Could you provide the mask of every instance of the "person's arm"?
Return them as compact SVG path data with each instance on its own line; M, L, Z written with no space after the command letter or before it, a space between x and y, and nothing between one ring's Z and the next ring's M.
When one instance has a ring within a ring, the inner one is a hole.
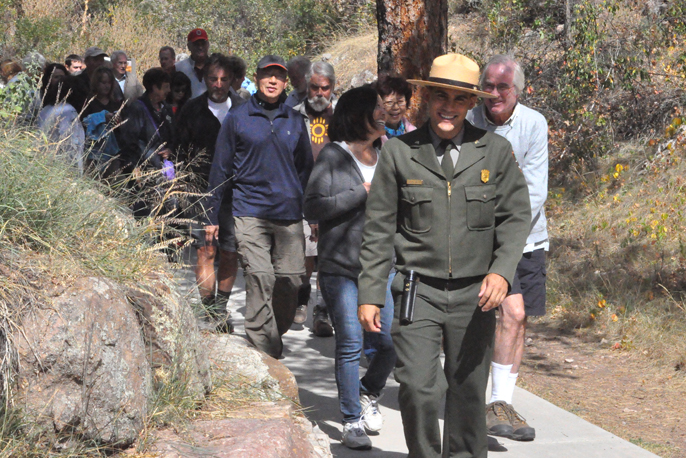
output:
M311 172L313 168L313 156L311 146L310 138L308 134L306 126L299 113L295 113L294 116L300 117L301 130L298 142L294 154L294 162L301 184L303 193L305 192Z
M225 190L233 176L233 164L235 155L236 137L236 118L229 114L223 123L217 138L214 157L212 163L207 192L208 196L204 199L207 225L212 226L218 226L218 215L219 209Z
M189 162L192 134L190 126L190 119L188 108L188 104L185 105L177 115L176 120L176 129L175 144L173 148L176 158L176 162L183 162L185 167L187 167Z
M327 145L322 150L312 172L305 194L304 210L305 218L309 221L324 221L333 219L363 204L367 198L367 192L363 183L335 194L331 193L335 171L346 165L345 160L341 160L339 152L331 145Z
M493 254L489 273L498 274L511 284L528 235L531 219L531 209L526 181L512 154L501 152L498 168L501 172L496 178L495 221ZM511 147L508 142L505 148Z
M528 186L531 208L532 219L530 229L532 229L538 218L537 217L544 207L547 198L548 190L548 127L544 117L540 116L536 120L529 137L529 143L525 158L520 165Z
M360 252L360 260L362 268L358 283L358 304L381 307L385 305L387 281L392 262L394 237L397 229L398 189L397 175L395 159L388 145L397 145L398 140L391 140L385 144L381 151L369 194L366 203L365 223L363 230L363 239Z

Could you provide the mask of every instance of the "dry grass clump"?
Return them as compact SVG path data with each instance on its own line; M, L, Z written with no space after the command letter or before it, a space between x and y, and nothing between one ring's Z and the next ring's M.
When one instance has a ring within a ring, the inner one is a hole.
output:
M89 46L98 45L110 53L117 50L124 50L130 57L135 58L137 66L136 70L140 79L147 69L159 66L158 54L161 47L166 46L174 46L177 53L188 51L184 48L177 46L177 31L168 31L154 23L151 18L143 14L137 3L132 1L123 1L112 6L108 14L96 16L88 23L84 33L74 37L74 49L80 54Z
M336 84L337 88L336 92L341 93L348 89L353 78L366 70L376 76L377 69L378 30L374 29L369 29L362 33L351 36L341 36L329 47L327 47L321 55L316 57L314 60L320 60L323 55L331 55L329 62L334 66L336 74Z
M552 303L556 305L554 315L570 327L588 328L617 349L639 349L656 361L669 364L681 371L686 360L686 344L682 337L686 329L686 248L683 235L686 230L686 215L683 210L686 197L685 129L680 126L682 118L678 117L668 130L668 138L657 148L650 143L628 144L617 153L599 160L597 174L580 175L577 179L581 188L594 188L586 198L573 202L564 200L565 189L551 190L548 209L550 229L552 235L549 283Z
M116 199L108 198L102 193L105 189L94 180L79 175L76 169L54 154L56 147L37 134L17 128L8 128L0 133L0 247L22 247L44 253L50 257L52 270L62 262L67 272L87 271L120 281L135 280L162 267L159 256L149 249L149 240L153 238L154 228L135 222L124 205Z
M169 31L155 23L136 2L128 0L110 3L83 2L76 0L22 0L13 5L15 9L8 8L4 15L4 30L0 29L0 54L22 56L30 51L37 50L53 61L62 62L65 56L72 53L81 54L90 46L97 46L110 53L116 50L125 50L128 55L136 60L139 77L148 68L159 66L158 51L163 46L170 45L176 47L178 53L184 50L178 47L177 31ZM85 9L90 4L90 9Z

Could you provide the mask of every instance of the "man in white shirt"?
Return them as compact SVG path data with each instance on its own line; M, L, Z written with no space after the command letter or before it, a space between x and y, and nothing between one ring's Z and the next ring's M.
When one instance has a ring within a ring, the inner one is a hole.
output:
M514 154L526 180L530 197L532 221L523 256L519 263L510 293L502 303L497 325L493 358L491 365L492 395L487 408L487 426L490 434L507 437L517 440L526 441L535 439L535 431L512 406L512 398L523 354L527 316L541 316L545 314L546 285L545 254L549 247L544 206L548 191L548 129L546 120L542 114L519 103L518 98L524 88L525 79L521 67L512 57L505 55L495 55L486 65L480 81L482 90L498 97L484 100L483 104L470 111L466 118L474 125L505 137L512 145Z
M210 46L208 36L205 30L197 28L189 32L187 39L187 45L190 52L190 57L175 64L176 71L183 72L191 81L191 98L195 98L202 94L206 91L206 86L204 82L204 67L208 58L209 46Z
M112 53L110 59L112 65L112 69L115 79L118 84L114 86L114 93L115 99L131 101L137 100L146 91L138 80L132 68L129 68L129 59L124 51L119 50Z
M205 65L204 79L207 91L186 103L178 114L177 125L177 161L182 162L194 175L196 187L203 193L207 186L217 138L222 123L231 109L243 104L244 100L237 95L231 88L234 79L232 64L226 56L216 53L210 56ZM231 209L231 193L227 192L221 203L219 215L219 236L215 243L206 244L202 221L204 211L198 203L190 206L187 216L196 220L191 227L193 245L197 251L196 279L201 298L210 318L217 320L222 327L226 321L227 304L235 280L237 269L237 259L234 229L234 222ZM218 253L219 263L216 273L214 265Z

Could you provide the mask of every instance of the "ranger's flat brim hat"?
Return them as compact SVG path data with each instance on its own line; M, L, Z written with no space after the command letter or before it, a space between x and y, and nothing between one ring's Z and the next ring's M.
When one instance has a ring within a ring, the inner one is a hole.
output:
M437 87L463 91L477 95L484 98L496 98L497 96L479 90L480 69L477 63L471 59L461 54L448 54L437 57L433 62L428 80L415 80L409 79L408 82L421 86L430 87Z

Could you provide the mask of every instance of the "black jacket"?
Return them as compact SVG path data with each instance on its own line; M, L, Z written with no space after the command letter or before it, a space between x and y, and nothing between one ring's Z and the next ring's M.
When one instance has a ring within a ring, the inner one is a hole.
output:
M173 111L162 101L161 110L158 114L153 108L146 93L138 99L128 104L123 111L123 118L126 122L118 129L117 140L120 147L120 159L127 168L149 161L149 165L156 168L161 168L160 156L155 153L165 147L172 149L174 144Z
M318 254L319 272L356 278L361 270L359 257L362 240L367 195L362 174L349 153L335 143L329 143L320 152L309 180L305 195L304 212L306 220L318 220L319 226Z
M221 126L220 122L208 107L208 93L203 94L187 102L178 114L176 120L176 144L174 150L176 155L175 162L182 162L201 180L200 184L204 192L207 186L211 167L214 156L216 142ZM246 102L231 89L229 96L232 104L231 111Z

